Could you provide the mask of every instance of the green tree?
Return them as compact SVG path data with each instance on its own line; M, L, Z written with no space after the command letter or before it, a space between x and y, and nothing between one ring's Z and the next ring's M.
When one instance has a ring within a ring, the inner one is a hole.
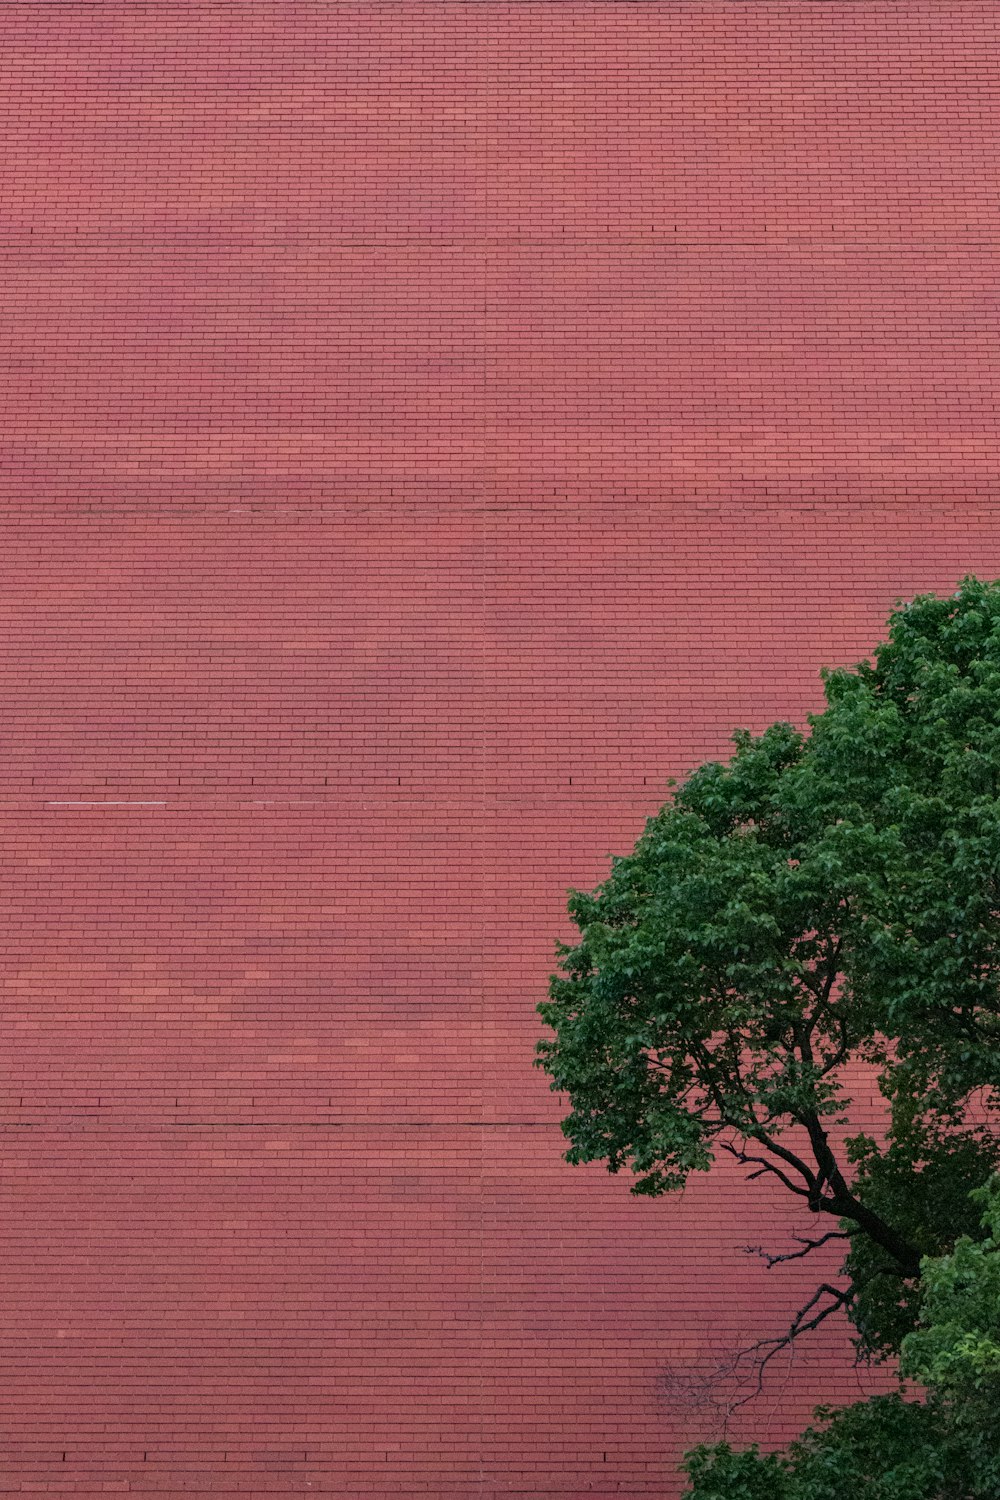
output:
M699 1448L687 1456L688 1500L832 1500L1000 1500L1000 1181L971 1194L980 1207L985 1239L961 1238L950 1255L923 1260L915 1328L901 1340L901 1373L924 1388L919 1396L906 1399L902 1392L875 1398L838 1411L817 1413L819 1421L783 1454L762 1456L755 1447L738 1454L727 1444Z
M569 907L580 941L561 950L561 969L540 1012L554 1034L539 1044L539 1062L571 1107L563 1124L570 1162L602 1161L635 1174L634 1192L656 1195L680 1188L724 1151L746 1166L750 1178L768 1175L812 1212L831 1217L830 1231L801 1241L796 1257L842 1235L847 1253L841 1278L823 1282L775 1346L844 1307L854 1320L861 1352L892 1355L914 1323L921 1257L948 1252L959 1235L978 1231L966 1197L1000 1162L1000 1142L989 1121L1000 1078L1000 587L968 578L951 598L921 597L895 611L871 661L824 673L826 708L801 731L779 722L757 736L737 731L731 761L703 765L681 786L594 893L572 893ZM886 1132L881 1138L850 1131L850 1080L860 1065L874 1070L886 1102Z

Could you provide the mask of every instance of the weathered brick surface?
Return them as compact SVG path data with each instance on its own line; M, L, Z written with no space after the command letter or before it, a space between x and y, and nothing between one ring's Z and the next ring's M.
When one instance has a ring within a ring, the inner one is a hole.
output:
M178 3L7 0L0 15L3 342L0 824L2 831L0 1490L82 1497L124 1489L160 1496L671 1496L680 1448L718 1426L696 1382L742 1340L780 1328L799 1294L743 1257L739 1245L778 1236L775 1202L722 1174L666 1205L631 1201L625 1184L560 1165L556 1106L529 1061L566 885L592 883L660 801L666 777L724 749L730 727L804 715L818 700L817 666L861 656L895 597L999 569L998 10L981 3L693 3L218 0ZM818 1399L857 1391L839 1333L800 1351L738 1427L780 1440Z

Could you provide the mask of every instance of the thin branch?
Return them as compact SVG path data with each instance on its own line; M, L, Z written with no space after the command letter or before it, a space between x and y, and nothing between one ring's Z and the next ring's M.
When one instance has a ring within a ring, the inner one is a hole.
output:
M736 1361L751 1359L755 1360L757 1376L754 1389L730 1407L730 1412L734 1412L762 1392L765 1371L772 1359L784 1349L790 1348L799 1335L813 1331L834 1313L850 1306L856 1293L854 1287L838 1288L823 1282L804 1306L798 1311L784 1334L775 1338L759 1340L740 1353ZM830 1299L825 1305L817 1306L825 1296Z
M760 1246L742 1246L744 1253L757 1255L764 1260L768 1269L775 1265L802 1258L829 1242L835 1240L845 1240L851 1237L847 1232L834 1230L825 1233L817 1239L796 1235L791 1236L804 1248L782 1254L773 1255L767 1252Z
M824 1077L844 1061L849 1052L846 1019L832 1009L831 1000L834 985L840 973L840 957L843 948L844 938L842 933L833 943L827 957L825 979L822 984L811 984L804 976L800 976L808 989L816 998L816 1005L801 1035L800 1041L804 1060L810 1064L814 1063L811 1042L813 1032L825 1013L831 1013L840 1033L840 1042L833 1053L824 1057L819 1076Z
M839 973L839 962L844 940L843 933L836 940L828 960L829 966L826 981L821 999L822 1004L828 1004L832 993L833 986Z
M765 1173L770 1173L778 1178L788 1190L797 1196L807 1199L810 1197L810 1188L798 1186L779 1168L772 1162L764 1158L752 1155L730 1142L719 1142L720 1148L733 1156L740 1165L758 1165L758 1170L749 1174L747 1181L753 1181Z
M815 982L810 982L810 976L804 971L800 971L797 977L816 998L818 1003L810 1023L810 1031L815 1024L823 1009L829 1002L834 983L839 974L839 960L844 941L842 933L834 942L826 957L825 977L821 980L816 976Z
M712 1074L712 1055L706 1046L701 1043L691 1043L691 1054L699 1071L699 1078L703 1086L712 1099L720 1113L724 1118L725 1110L725 1101L724 1096Z
M835 1051L823 1060L823 1064L819 1076L824 1077L844 1062L850 1051L846 1018L838 1013L834 1013L834 1019L840 1031L840 1040Z
M761 1127L750 1134L750 1138L799 1174L810 1189L815 1190L816 1177L798 1155L780 1144Z

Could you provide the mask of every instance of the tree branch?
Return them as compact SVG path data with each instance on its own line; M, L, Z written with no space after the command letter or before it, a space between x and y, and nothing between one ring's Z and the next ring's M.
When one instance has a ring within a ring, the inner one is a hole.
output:
M919 1276L920 1252L882 1218L864 1205L851 1190L830 1147L827 1134L817 1114L810 1112L801 1116L801 1123L807 1131L819 1171L810 1205L813 1210L852 1220L877 1244L887 1251L898 1264L906 1278ZM824 1184L830 1187L830 1196L823 1196Z
M784 1334L775 1338L759 1340L740 1353L734 1363L738 1366L743 1359L752 1359L756 1365L756 1382L753 1390L731 1406L730 1411L735 1411L761 1393L765 1371L772 1359L784 1349L789 1348L800 1335L814 1330L835 1312L849 1307L855 1296L854 1287L838 1288L823 1282L795 1316ZM828 1300L825 1305L817 1306L825 1296Z
M814 1193L819 1185L815 1176L800 1157L789 1149L781 1145L759 1125L754 1132L748 1133L750 1138L769 1152L801 1175L806 1184L809 1193Z
M782 1254L771 1255L760 1246L742 1246L744 1253L757 1255L764 1260L768 1269L775 1265L802 1258L830 1241L850 1239L850 1234L844 1231L833 1230L825 1233L817 1239L796 1235L791 1236L804 1248Z
M823 1058L823 1064L820 1070L819 1076L824 1077L845 1061L849 1054L848 1029L846 1019L838 1013L834 1013L834 1019L839 1029L840 1039L834 1052Z
M752 1155L733 1143L720 1141L720 1147L735 1158L741 1165L753 1164L758 1166L759 1170L750 1174L746 1180L752 1181L766 1172L776 1176L789 1191L798 1196L808 1200L810 1196L810 1186L802 1187L797 1185L779 1168L767 1159Z

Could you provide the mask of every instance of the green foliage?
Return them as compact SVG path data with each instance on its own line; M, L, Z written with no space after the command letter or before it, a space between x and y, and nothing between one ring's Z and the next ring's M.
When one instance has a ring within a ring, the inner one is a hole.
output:
M790 1500L790 1477L787 1462L775 1455L761 1455L756 1445L742 1452L735 1451L726 1442L713 1447L702 1446L687 1455L684 1468L694 1485L689 1492L699 1500Z
M600 1161L635 1174L634 1191L655 1195L682 1187L691 1172L710 1168L720 1148L779 1180L810 1209L840 1219L852 1236L847 1265L863 1346L881 1354L896 1349L914 1319L912 1287L922 1254L946 1251L968 1224L963 1195L997 1163L996 1141L976 1124L1000 1085L1000 585L967 579L952 598L922 597L896 611L872 661L825 674L826 709L810 719L805 734L779 722L758 736L737 732L731 761L696 769L594 893L572 893L569 907L580 941L561 949L561 969L540 1012L554 1034L537 1049L553 1088L568 1095L568 1161ZM891 1116L887 1142L860 1138L846 1151L839 1127L850 1120L849 1076L860 1061L874 1067Z
M908 1120L900 1102L895 1112L894 1137L884 1148L863 1134L849 1141L848 1156L855 1169L852 1191L906 1237L922 1255L932 1255L964 1235L979 1237L981 1219L971 1191L987 1180L1000 1164L1000 1141L985 1128L946 1129L915 1114ZM916 1281L901 1281L891 1257L867 1235L853 1236L843 1270L857 1290L851 1313L859 1335L857 1342L862 1353L882 1360L898 1352L903 1337L913 1327L918 1293Z
M684 1500L726 1500L733 1494L761 1500L974 1500L964 1485L966 1476L948 1472L955 1461L935 1413L923 1403L905 1401L897 1395L888 1394L834 1413L816 1413L822 1419L783 1455L760 1456L755 1448L737 1454L725 1444L698 1449L687 1456L685 1467L691 1483Z
M982 1210L986 1240L962 1236L950 1255L922 1262L919 1326L902 1341L901 1373L926 1387L969 1479L970 1495L996 1500L1000 1495L1000 1179L996 1178L972 1195Z
M835 1412L819 1411L818 1422L783 1454L762 1456L756 1447L737 1453L727 1444L698 1448L688 1455L684 1466L690 1481L686 1500L759 1500L923 1500L1000 1500L1000 1179L973 1193L987 1238L962 1237L949 1255L922 1261L917 1327L902 1340L901 1371L924 1388L920 1398L904 1399L902 1394L881 1396Z

